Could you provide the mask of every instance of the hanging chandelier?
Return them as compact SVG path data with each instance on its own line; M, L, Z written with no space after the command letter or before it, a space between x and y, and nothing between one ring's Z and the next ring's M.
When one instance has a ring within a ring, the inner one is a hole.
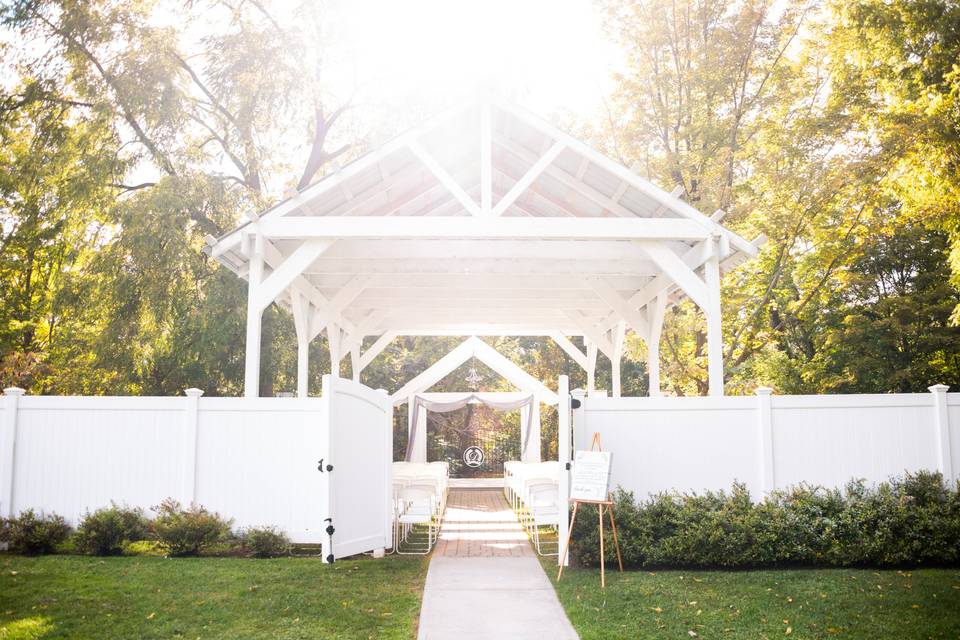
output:
M474 390L479 390L479 386L482 381L482 377L477 371L474 364L472 364L465 378L467 384L474 388Z

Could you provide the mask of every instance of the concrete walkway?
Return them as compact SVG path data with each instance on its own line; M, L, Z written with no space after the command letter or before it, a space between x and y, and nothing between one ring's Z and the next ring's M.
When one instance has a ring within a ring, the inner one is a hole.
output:
M429 566L419 624L419 640L524 639L532 638L573 639L578 638L559 602L554 590L535 555L520 524L499 490L471 489L451 490L440 537Z

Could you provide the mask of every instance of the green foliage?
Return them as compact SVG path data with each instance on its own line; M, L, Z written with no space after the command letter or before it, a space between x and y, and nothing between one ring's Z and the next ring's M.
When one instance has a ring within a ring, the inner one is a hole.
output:
M37 555L54 553L60 544L66 541L71 531L70 527L62 517L56 514L37 514L33 509L29 509L12 518L0 519L0 542L5 542L10 550L16 553L28 555Z
M202 506L193 504L188 508L183 508L180 503L172 499L168 499L152 509L158 514L153 521L153 530L158 540L165 545L171 556L197 556L225 541L229 535L232 520L225 520L217 513L208 511Z
M77 550L85 554L102 556L107 555L119 555L127 544L145 539L149 535L150 523L145 517L142 509L118 506L114 503L110 507L98 509L92 513L87 513L77 528L74 539Z
M249 555L256 558L268 558L289 555L291 548L290 540L284 533L275 527L251 527L244 530L240 537L244 551Z
M166 556L168 552L167 548L160 542L152 540L139 540L137 541L125 543L122 548L122 555L129 556L160 557Z
M700 494L663 493L637 503L632 494L619 489L615 495L615 511L624 563L633 567L742 568L780 566L881 566L956 565L960 560L960 487L946 488L939 473L919 472L869 488L864 482L852 482L842 491L803 486L776 491L761 502L754 503L744 485L735 484L731 491ZM595 507L580 507L570 552L581 564L596 565L599 561L599 544ZM605 545L612 550L613 536L605 530Z

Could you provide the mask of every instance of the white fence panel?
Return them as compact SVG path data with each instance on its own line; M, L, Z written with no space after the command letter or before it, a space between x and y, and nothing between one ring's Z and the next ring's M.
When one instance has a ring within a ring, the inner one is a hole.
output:
M112 501L148 508L175 493L181 472L179 430L187 398L69 397L38 397L22 396L17 417L12 508L13 513L30 508L47 512L56 512L74 523L87 511L108 505Z
M322 521L325 510L325 477L317 471L317 465L326 431L325 410L326 398L200 398L197 432L195 501L233 519L236 528L271 525L281 528L296 542L320 543L325 540Z
M392 449L392 404L386 392L373 390L352 380L323 376L323 395L330 398L329 412L328 454L324 463L334 466L328 473L330 485L328 516L334 528L332 551L334 558L375 550L382 550L390 545L390 526L389 522Z
M680 488L694 490L729 488L734 481L744 482L754 492L759 491L758 452L755 406L756 398L731 397L723 398L693 397L689 398L585 398L583 409L574 415L582 418L575 427L575 449L588 449L593 432L599 432L604 450L613 452L611 484L635 491L639 499L648 494Z
M831 487L841 487L852 478L865 478L871 481L878 481L909 471L936 470L938 466L937 447L933 400L929 394L883 395L785 396L772 398L774 463L774 483L778 487L807 483Z
M771 489L804 483L840 488L853 478L862 478L872 483L917 470L946 470L947 481L960 477L960 395L938 392L927 394L781 396L761 397L677 398L583 398L581 408L574 412L574 435L576 449L589 448L592 434L599 431L604 449L613 452L612 483L634 492L638 498L666 490L693 491L729 489L734 480L745 483L755 497ZM941 430L936 406L946 395L946 456L941 455Z

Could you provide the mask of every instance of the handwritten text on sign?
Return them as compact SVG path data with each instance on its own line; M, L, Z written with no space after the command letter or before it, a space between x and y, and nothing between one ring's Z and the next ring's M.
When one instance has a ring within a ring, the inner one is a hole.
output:
M608 497L612 453L595 451L576 451L574 461L570 498L572 500L597 501L605 501Z

